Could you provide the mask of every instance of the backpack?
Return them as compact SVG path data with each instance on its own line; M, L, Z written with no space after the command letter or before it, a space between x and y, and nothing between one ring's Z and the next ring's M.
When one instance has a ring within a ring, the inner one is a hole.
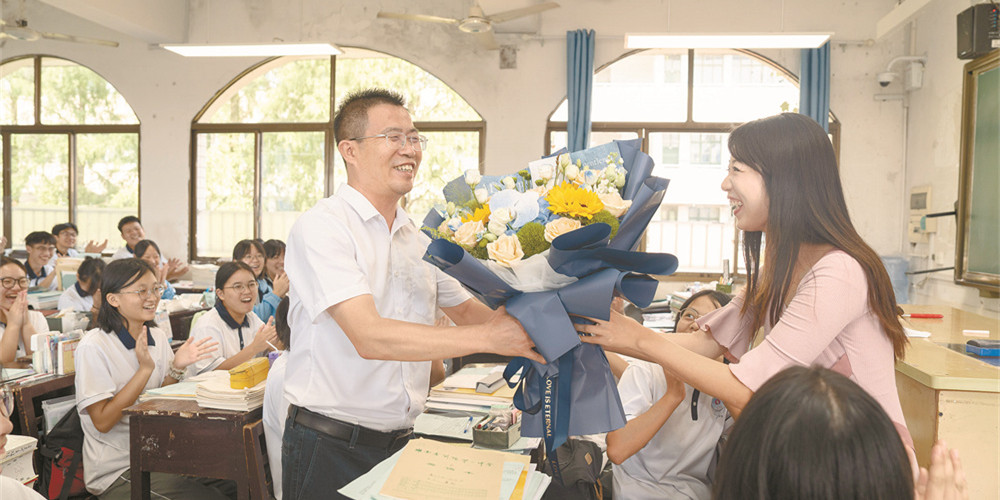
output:
M602 487L599 480L603 464L603 456L601 448L592 441L571 438L555 450L563 482L561 485L554 478L542 496L542 500L600 500L603 495ZM552 475L547 461L542 464L542 472Z
M72 496L89 494L85 487L82 459L84 436L79 415L75 404L43 438L43 444L38 447L42 458L41 473L37 488L49 500L65 500Z

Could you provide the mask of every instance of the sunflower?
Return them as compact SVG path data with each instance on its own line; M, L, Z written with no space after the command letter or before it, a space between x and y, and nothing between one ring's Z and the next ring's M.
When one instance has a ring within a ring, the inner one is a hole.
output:
M461 219L462 223L473 221L481 221L484 225L488 222L491 212L488 204L485 204L481 207L475 209L474 213L470 214L463 215Z
M549 209L554 213L571 217L590 219L595 214L604 209L604 205L599 198L596 193L582 189L569 183L564 183L551 189L545 198L549 205Z

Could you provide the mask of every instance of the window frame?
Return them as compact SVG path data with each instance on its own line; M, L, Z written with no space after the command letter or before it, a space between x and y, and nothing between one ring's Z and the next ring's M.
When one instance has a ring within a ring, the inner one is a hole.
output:
M2 219L3 223L3 234L12 248L16 245L13 240L12 171L11 145L13 135L67 135L68 151L68 190L67 221L77 224L77 189L78 167L76 149L78 135L103 133L126 134L135 133L137 144L141 144L141 121L131 105L129 105L138 122L134 124L68 124L48 125L41 123L42 83L42 58L49 58L63 60L92 71L117 90L112 82L91 68L68 58L44 54L32 54L13 57L0 61L0 66L27 59L32 59L34 92L33 99L33 125L0 125L0 139L3 149L2 159L3 201ZM141 218L142 197L141 188L142 170L141 147L136 155L136 165L138 178L136 215Z
M253 233L252 238L258 238L261 232L261 176L262 138L264 133L287 132L324 132L324 177L323 196L328 197L333 194L336 147L333 122L336 108L336 71L337 55L330 55L330 99L329 120L322 122L271 122L249 123L198 123L218 100L243 79L282 58L271 57L249 67L236 76L210 98L192 120L189 157L190 170L189 195L189 246L188 257L190 262L216 262L218 257L198 256L197 227L198 134L211 133L241 133L254 135L254 167ZM472 121L414 121L414 127L423 132L477 132L479 139L479 167L481 174L485 164L486 134L485 120ZM385 54L416 66L423 71L427 70L405 59ZM369 51L374 50L360 47L351 47ZM405 197L402 202L405 208Z
M591 132L614 132L635 133L642 141L642 151L649 154L649 135L653 133L721 133L728 134L742 122L697 122L693 120L695 64L695 49L687 49L687 101L686 120L682 122L608 122L600 121L591 123ZM548 117L544 138L544 152L550 152L552 145L551 137L554 132L567 132L567 121L553 121L552 117L562 104L560 100ZM736 52L757 59L779 71L791 82L798 86L799 78L774 60L750 50L742 49L728 49ZM659 277L663 281L687 281L717 279L720 273L710 272L679 272L665 277ZM841 123L831 110L829 114L829 132L838 164L840 160ZM740 251L739 230L734 226L734 250L730 263L730 274L735 277L740 277L739 268L739 257ZM626 53L594 70L595 75L616 63L631 56L655 49L636 49ZM645 234L640 243L639 250L645 250Z

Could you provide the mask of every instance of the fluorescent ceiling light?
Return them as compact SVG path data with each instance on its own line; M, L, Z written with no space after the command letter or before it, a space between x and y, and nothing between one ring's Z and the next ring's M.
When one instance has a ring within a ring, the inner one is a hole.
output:
M332 44L328 43L271 43L267 44L162 44L160 47L186 57L260 57L283 56L334 55L342 54L341 50Z
M811 33L661 33L626 33L625 38L625 47L634 49L641 48L710 48L733 49L776 48L818 48L829 40L833 34L828 32L822 33Z

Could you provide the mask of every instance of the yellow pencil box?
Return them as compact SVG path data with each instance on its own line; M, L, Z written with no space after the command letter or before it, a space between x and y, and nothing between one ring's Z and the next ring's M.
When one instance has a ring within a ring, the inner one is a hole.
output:
M230 378L230 385L232 389L240 389L252 387L265 380L267 377L269 366L267 358L262 357L258 357L243 363L229 370Z

